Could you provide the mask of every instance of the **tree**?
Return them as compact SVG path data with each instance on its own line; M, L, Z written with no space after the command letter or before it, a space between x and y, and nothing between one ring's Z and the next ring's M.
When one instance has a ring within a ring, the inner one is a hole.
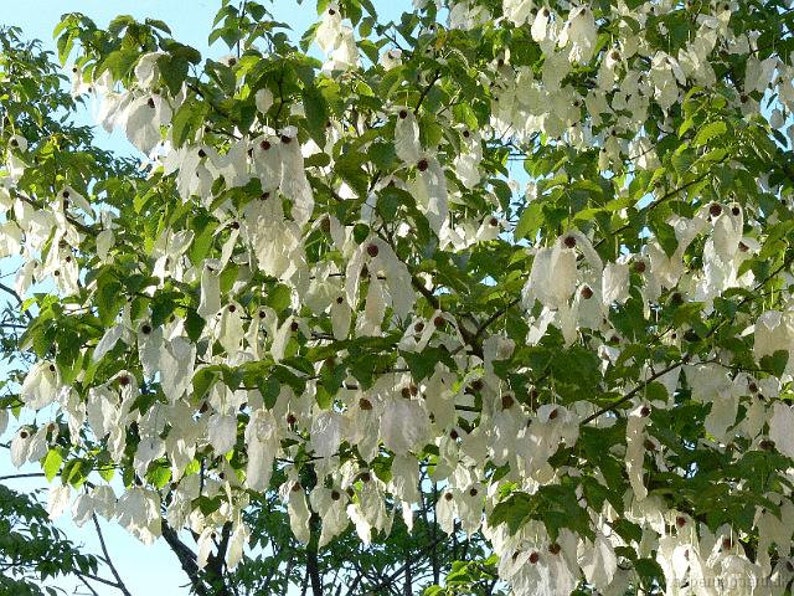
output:
M122 129L144 157L137 172L28 117L31 90L5 70L12 87L4 114L2 191L6 253L23 259L14 289L28 318L18 347L36 357L13 399L37 421L22 427L10 445L15 462L40 461L54 481L52 501L82 517L97 513L115 519L147 543L161 536L174 548L197 593L234 593L233 570L260 530L278 537L285 521L305 554L304 590L324 594L330 581L323 557L355 535L366 545L431 507L430 526L488 540L480 560L451 564L449 581L427 593L498 590L492 570L517 593L730 591L784 593L794 573L791 557L792 373L794 369L792 162L792 12L787 1L601 1L589 3L471 0L440 5L427 1L395 22L381 22L369 0L318 1L318 22L296 44L258 2L222 3L210 40L223 40L233 53L216 62L171 38L166 23L118 17L104 31L79 13L67 14L56 31L61 61L74 57L73 95L99 102L102 125ZM197 553L185 543L183 527L195 535ZM276 496L286 514L267 516Z

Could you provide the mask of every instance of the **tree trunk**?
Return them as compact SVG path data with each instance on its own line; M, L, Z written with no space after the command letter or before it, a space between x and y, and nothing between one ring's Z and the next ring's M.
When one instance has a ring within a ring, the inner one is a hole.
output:
M228 523L223 528L221 540L218 546L218 554L210 557L204 570L200 570L197 565L195 553L179 538L178 533L163 520L162 525L162 535L165 540L178 559L183 570L188 577L193 590L197 596L233 596L225 581L223 570L225 555L232 524Z

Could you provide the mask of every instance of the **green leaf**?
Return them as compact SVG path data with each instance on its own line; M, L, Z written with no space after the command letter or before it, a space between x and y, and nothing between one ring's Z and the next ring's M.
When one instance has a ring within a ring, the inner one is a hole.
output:
M279 314L283 312L291 305L291 291L286 285L278 284L271 289L266 298L266 304Z
M303 88L302 96L307 124L307 128L314 141L321 147L325 146L325 137L326 125L328 121L328 112L327 103L322 93L314 84Z
M515 228L514 235L516 239L520 239L527 238L534 239L543 222L543 205L539 202L532 202L524 210Z
M727 126L725 122L721 121L715 121L717 122L712 122L702 127L698 132L693 142L694 146L698 147L706 144L713 139L727 133Z
M194 375L192 382L194 398L197 400L201 400L206 395L210 388L220 377L221 367L218 365L213 365L199 369Z
M144 23L149 26L170 35L173 33L170 28L163 20L149 18L145 18Z
M268 377L263 377L259 387L265 405L268 409L272 409L274 407L281 390L281 384L278 379L272 376L266 376Z
M172 140L175 147L181 147L187 140L192 139L199 130L204 126L208 108L205 102L198 101L194 98L190 97L182 103L176 111L171 121L172 127Z
M368 193L369 181L369 177L361 165L365 162L365 158L362 154L350 152L342 155L337 158L334 165L335 172L361 197L366 197Z
M67 463L63 468L61 474L61 478L67 483L76 488L80 487L85 481L90 470L90 467L84 459L76 459Z
M660 587L662 591L666 588L665 575L660 565L656 560L648 558L642 558L634 561L634 567L641 581L642 586L647 590L652 590L656 587Z
M100 321L104 327L109 327L114 323L118 315L126 300L123 291L122 285L115 277L111 270L107 269L97 277L97 283L96 304Z
M647 385L644 390L644 398L650 401L659 401L666 402L668 399L668 393L666 387L661 383L654 381Z
M689 148L687 144L684 144L675 152L671 158L671 163L676 173L680 176L682 176L690 171L695 161L696 156L693 150Z
M204 318L199 315L196 310L191 308L187 310L187 314L185 320L185 327L189 339L194 343L198 341L206 324Z
M187 59L181 56L171 55L163 55L158 58L157 63L162 78L172 95L178 95L187 76L189 63Z
M762 369L779 378L785 372L789 358L789 350L777 350L771 355L766 355L761 358L760 365Z
M193 505L198 507L203 515L208 516L219 510L223 502L220 496L210 498L206 496L201 496L194 500Z
M167 485L171 478L171 470L169 465L165 464L156 464L151 467L146 476L148 481L157 488L160 489Z
M489 518L489 525L494 527L502 523L506 523L511 534L515 534L522 526L532 513L536 510L537 500L531 496L523 492L518 492L513 494L495 506Z
M324 386L320 386L317 388L316 401L318 406L323 410L328 410L331 406L333 402L333 397Z
M102 74L105 70L109 70L115 79L123 79L129 74L140 56L140 53L134 49L126 48L112 52L100 63L95 72L95 76Z
M63 458L60 452L57 448L51 448L47 453L44 459L43 465L43 469L46 479L51 482L59 472L63 459Z
M670 225L662 221L652 221L650 227L659 243L667 256L671 257L675 252L678 247L678 242L676 237L674 228Z
M396 162L396 152L393 143L389 142L375 142L369 147L368 156L376 167L382 172L391 170Z
M176 58L183 59L192 64L199 64L201 61L201 53L193 47L180 43L172 39L163 39L160 43L161 48Z
M444 347L427 347L421 353L405 352L400 353L405 360L415 381L420 381L430 376L434 371L437 363L442 363L448 366L454 366L450 353Z

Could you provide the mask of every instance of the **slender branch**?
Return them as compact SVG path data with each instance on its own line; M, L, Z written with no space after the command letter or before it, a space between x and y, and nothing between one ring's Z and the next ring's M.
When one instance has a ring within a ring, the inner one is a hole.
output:
M279 78L277 79L277 83L279 99L279 105L273 120L274 128L277 128L278 122L286 101L284 97L283 85L284 72L282 68Z
M307 565L303 578L301 586L301 596L306 596L308 592L309 583L309 579L310 573L309 566Z
M96 235L96 231L95 227L89 226L78 220L64 211L64 215L67 221L76 227L81 232L88 235ZM14 189L12 189L15 198L19 199L38 209L43 210L49 209L46 205L40 204L40 202Z
M77 576L83 580L83 578L93 581L115 588L119 588L118 584L114 581L90 574L78 573Z
M4 284L0 282L0 290L9 294L21 305L23 301L19 295L15 290Z
M783 271L789 268L794 260L794 252L792 254L786 257L781 265L776 268L763 279L755 285L754 290L743 297L739 302L737 306L737 310L746 304L751 300L758 297L758 291L767 283ZM707 332L704 339L711 337L713 335L725 324L732 321L733 319L725 318Z
M99 540L100 546L104 556L105 562L117 583L117 589L126 596L132 596L126 587L118 571L112 561L107 548L97 515L93 512L92 517L93 523Z
M398 577L404 573L407 567L420 560L429 553L432 553L432 556L436 557L436 547L448 537L443 534L436 537L410 560L402 564L393 572L377 585L369 590L373 593L377 593L381 590L389 587L394 581ZM434 567L433 573L435 578L436 571ZM459 529L456 522L456 530Z
M85 577L81 574L77 574L78 579L90 592L94 596L99 596L98 592L89 584ZM91 579L95 579L95 581L105 581L100 578L96 578L96 579L92 577ZM89 577L91 576L86 576Z
M582 420L581 425L588 424L603 414L616 408L628 402L653 381L689 361L686 355L681 360L673 363L653 374L636 387L630 391L622 398Z
M237 59L239 60L241 56L241 51L242 37L237 42L236 47L236 51ZM240 14L240 19L242 19L245 13L247 4L247 0L243 0L241 3Z
M646 214L665 201L675 196L690 187L702 181L712 174L712 170L707 170L701 175L680 186L669 191L657 199L648 204L641 212ZM609 235L602 238L594 244L594 248L598 248L602 243L608 239L614 239L616 235L631 227L632 222L630 221L616 229ZM714 165L721 163L727 159L728 153L724 157L713 164Z
M419 110L423 102L427 96L429 92L434 85L439 79L441 75L440 70L436 70L432 78L424 88L417 102L417 104L414 110L414 114L418 115Z
M473 338L477 340L488 327L508 312L508 310L520 302L521 298L515 298L508 303L502 308L498 310L490 316L482 323L478 327Z
M25 473L8 475L0 476L0 481L28 478L41 478L46 477L44 473L39 472L37 473Z
M0 290L10 295L17 301L18 305L22 306L24 302L19 294L12 288L6 284L0 283ZM32 320L32 316L28 309L24 309L23 313L27 318L28 320Z
M431 561L433 576L433 581L434 585L438 585L440 582L440 568L438 556L438 550L434 547L431 552ZM438 538L438 529L439 531L438 521L434 512L431 529L432 543L435 545ZM436 504L439 496L437 483L434 481L432 486L433 500L433 504Z
M323 588L322 577L319 566L319 542L321 522L321 518L316 512L312 511L309 522L310 526L310 539L306 549L306 556L307 574L310 580L312 592L313 596L322 596Z
M437 296L434 295L431 290L425 287L421 280L414 275L412 275L412 284L422 295L431 305L434 309L438 310L440 307L440 303Z
M403 552L405 560L404 569L404 596L413 596L413 591L412 587L413 581L412 564L413 558L411 555L408 543L407 542L403 544Z
M359 570L356 575L353 581L349 584L348 589L348 593L353 594L358 586L361 582L363 578L363 573ZM341 596L341 591L343 586L341 583L336 592L335 596Z
M224 596L229 593L224 580L225 558L231 535L232 523L228 521L223 526L221 530L221 537L220 541L216 542L216 553L210 555L209 559L204 571L210 582L215 596Z

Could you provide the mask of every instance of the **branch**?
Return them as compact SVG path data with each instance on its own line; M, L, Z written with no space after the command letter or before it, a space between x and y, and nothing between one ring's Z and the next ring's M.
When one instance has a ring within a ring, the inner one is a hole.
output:
M440 310L440 303L437 296L434 295L431 290L427 289L424 285L421 280L414 275L412 275L412 284L422 295L435 310Z
M90 587L86 582L86 580L94 581L108 586L113 587L118 589L119 587L117 583L113 581L97 576L91 574L77 573L78 578L93 592L93 588Z
M712 171L708 170L706 172L684 184L669 191L649 204L639 212L646 214L665 201L692 186L702 181L710 175ZM631 227L632 221L628 222L614 230L609 236L605 236L594 244L594 248L598 248L602 243L608 239L612 239L618 234ZM727 153L724 157L713 164L714 165L724 162L728 156Z
M132 596L126 587L111 558L107 549L103 534L100 527L96 513L92 513L92 519L100 544L100 546L104 556L104 560L117 583L117 589L126 596Z
M93 588L83 576L82 574L77 574L78 579L90 592L94 596L99 596L98 592ZM97 581L105 581L100 578L96 578Z
M431 561L434 585L438 585L440 582L440 566L438 556L438 550L434 547L431 552ZM438 533L439 527L437 518L434 511L433 520L431 530L431 534L434 545L438 537ZM438 487L435 481L433 483L433 503L436 504L438 500ZM425 507L423 498L423 508Z
M474 336L474 340L477 340L488 327L501 317L506 314L509 309L518 304L521 300L519 297L512 300L502 308L497 311L490 316L482 323L478 327Z
M440 70L436 70L433 76L423 90L419 98L416 106L414 110L414 114L418 115L420 107L427 96L429 92L439 78L441 74Z
M737 310L744 306L752 299L758 297L758 292L766 283L770 281L780 273L789 268L794 260L794 253L785 258L782 264L776 268L763 279L754 286L754 290L743 297L738 303ZM707 332L703 339L707 339L713 335L725 324L734 320L725 318Z
M379 590L387 588L393 584L394 580L406 571L406 568L410 566L417 561L421 561L423 557L432 552L434 557L436 554L436 547L441 543L447 539L447 535L443 534L433 539L430 544L427 545L417 553L416 553L412 559L407 561L401 565L381 582L370 589L370 593L378 593ZM456 523L455 531L459 530L459 525ZM433 571L435 577L435 567Z
M179 538L176 531L163 519L161 523L163 537L180 562L181 567L189 579L195 593L201 596L210 596L199 578L199 569L196 562L196 555Z
M229 543L232 527L232 523L228 521L223 525L221 532L221 538L219 542L216 542L216 553L210 555L204 571L205 576L210 584L215 596L228 596L228 590L224 578L225 558Z
M630 391L623 397L609 406L600 410L584 419L581 423L583 425L591 422L603 414L616 408L628 402L654 380L664 375L678 367L686 363L689 359L685 354L681 361L678 361L671 364L647 378L639 385Z
M97 231L93 227L89 226L78 220L64 210L65 219L83 233L88 235L95 236ZM14 189L12 189L15 198L17 198L40 210L50 210L50 208L41 204L34 199Z
M244 17L246 9L247 4L247 0L242 0L239 15L241 20ZM241 49L242 37L237 42L236 47L236 51L237 59L239 60L241 56Z
M45 474L41 472L36 473L25 473L8 475L0 476L0 481L27 478L41 478L45 477Z
M15 290L4 284L0 282L0 290L1 290L9 294L21 305L23 301L19 295Z
M12 288L6 284L0 283L0 290L12 296L17 302L19 306L22 306L24 302L19 294ZM29 319L27 320L32 320L32 316L29 311L29 309L24 309L23 314Z
M322 596L323 588L322 578L319 567L319 548L318 548L320 533L321 520L319 516L316 512L312 511L310 518L310 539L306 549L306 556L307 574L311 582L312 592L313 596Z

